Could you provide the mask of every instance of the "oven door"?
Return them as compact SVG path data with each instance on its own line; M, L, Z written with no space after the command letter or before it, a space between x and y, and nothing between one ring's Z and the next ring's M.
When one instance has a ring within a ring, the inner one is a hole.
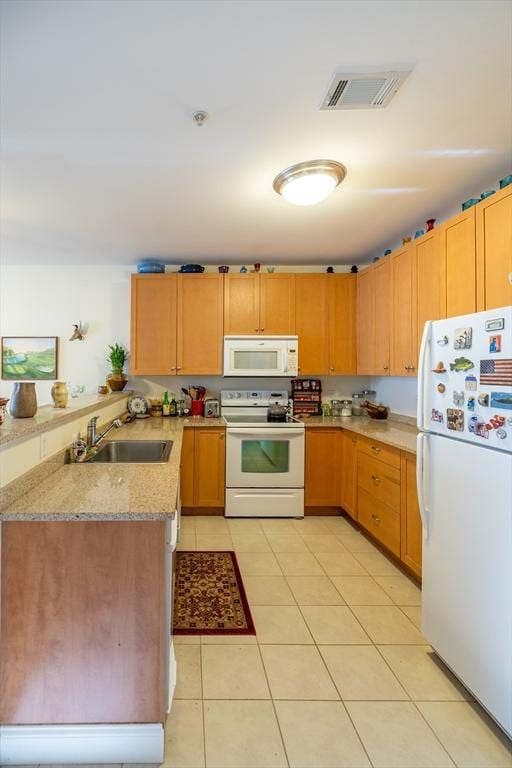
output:
M295 428L227 428L226 484L228 488L302 488L304 484L304 430Z

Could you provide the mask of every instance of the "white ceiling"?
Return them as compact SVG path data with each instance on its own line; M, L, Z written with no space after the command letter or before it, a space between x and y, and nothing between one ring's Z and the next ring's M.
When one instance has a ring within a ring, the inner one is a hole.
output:
M129 264L150 255L173 262L232 263L251 262L304 264L361 262L424 225L425 218L443 215L511 170L511 4L504 0L198 0L2 0L2 259L7 263ZM317 109L335 71L410 67L414 70L390 105L385 110L324 112ZM272 178L287 165L313 158L332 158L348 166L347 178L327 201L311 209L288 204L272 190ZM193 124L192 112L204 108L210 117L202 129Z

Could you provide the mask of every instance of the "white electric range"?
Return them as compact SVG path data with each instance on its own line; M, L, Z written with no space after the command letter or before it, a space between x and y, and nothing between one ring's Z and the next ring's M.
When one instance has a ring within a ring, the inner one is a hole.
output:
M288 414L280 421L269 421L267 414L270 405L289 406L288 392L284 391L227 390L221 392L221 412L227 423L226 488L225 516L230 517L304 517L304 466L305 430L303 422Z

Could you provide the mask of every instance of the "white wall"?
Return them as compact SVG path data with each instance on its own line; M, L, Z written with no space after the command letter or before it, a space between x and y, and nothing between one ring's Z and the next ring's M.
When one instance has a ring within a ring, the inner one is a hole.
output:
M378 401L389 407L393 412L415 417L416 413L417 391L417 378L393 377L374 377L371 379L372 389L376 389Z

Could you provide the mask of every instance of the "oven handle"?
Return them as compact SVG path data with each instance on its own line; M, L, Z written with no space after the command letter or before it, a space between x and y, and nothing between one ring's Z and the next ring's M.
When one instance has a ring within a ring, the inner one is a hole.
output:
M279 429L272 427L268 429L264 427L252 428L233 428L227 427L227 434L229 435L246 437L252 435L261 438L264 433L265 438L286 436L290 437L294 435L299 437L304 435L304 429L298 428Z

